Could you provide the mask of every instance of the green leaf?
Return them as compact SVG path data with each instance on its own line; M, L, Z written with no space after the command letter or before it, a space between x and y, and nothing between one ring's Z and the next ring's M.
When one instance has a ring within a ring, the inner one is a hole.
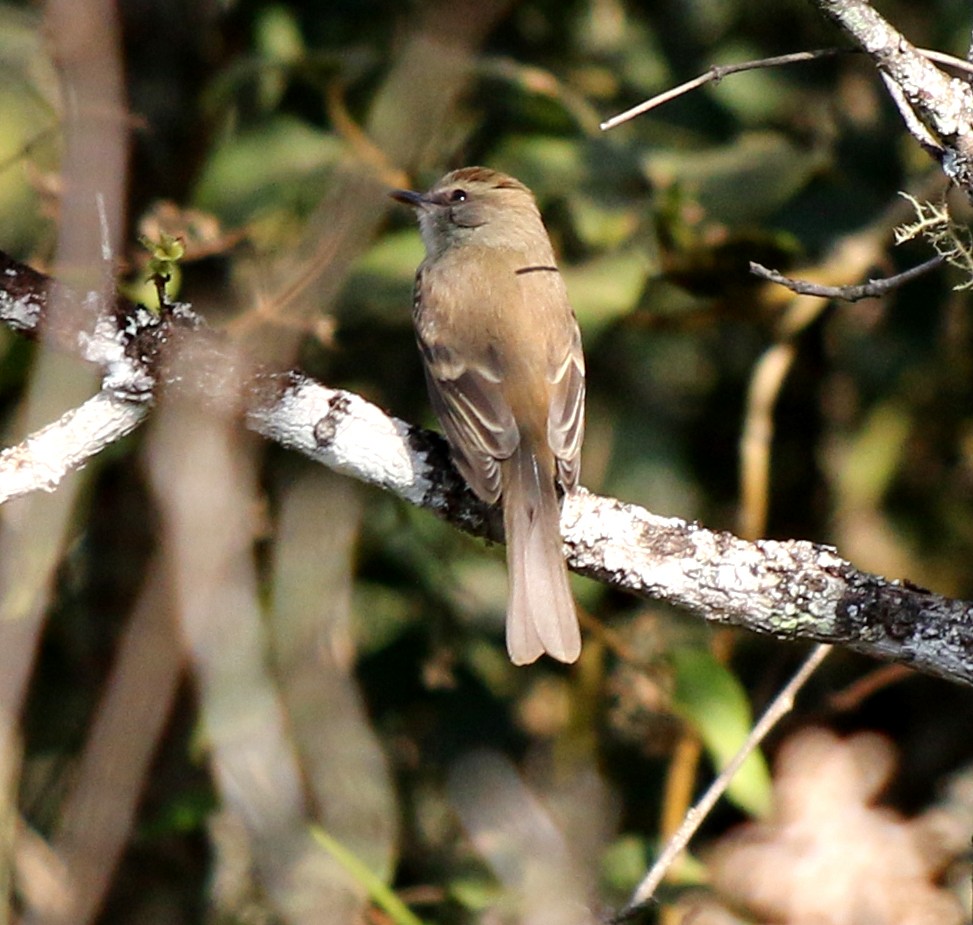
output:
M24 256L34 253L51 226L50 207L45 204L40 177L49 173L58 174L63 125L57 72L50 57L51 50L39 17L31 11L14 8L12 4L0 4L0 176L0 227L5 251Z
M213 792L198 788L179 793L169 799L154 816L142 823L139 828L139 837L144 841L170 837L174 834L202 831L217 807L217 802Z
M837 471L836 484L843 509L868 510L878 508L884 495L902 466L909 435L913 428L912 412L900 400L892 400L877 405L868 415L846 448L842 465Z
M640 214L630 203L605 202L596 197L579 193L570 197L567 204L579 236L590 249L609 250L617 249L633 236L638 227Z
M418 266L424 256L424 248L417 228L411 228L389 233L375 243L356 265L355 272L377 277L385 277L397 283L411 286Z
M806 186L811 179L826 166L829 157L822 151L798 147L782 135L767 131L743 133L727 145L688 150L658 149L649 152L644 159L645 172L652 182L663 189L675 184L700 203L711 218L737 224L757 221L780 208Z
M633 251L622 251L591 260L583 264L572 266L562 266L562 273L565 279L570 300L580 323L586 334L593 333L619 317L632 311L637 305L650 269L644 254Z
M644 878L651 863L662 850L662 846L638 835L628 833L620 836L611 844L606 847L601 859L601 881L612 893L629 895ZM692 887L704 885L709 880L706 865L688 851L682 851L675 860L666 878L669 886Z
M298 20L291 9L283 5L273 5L260 10L257 16L254 33L255 43L260 54L268 60L289 64L296 64L302 59L306 51Z
M648 849L645 838L632 834L624 834L605 849L601 859L601 872L603 880L609 888L620 893L630 893L645 875L648 864Z
M695 648L677 648L670 655L676 676L675 707L697 731L715 767L722 769L741 747L753 724L752 713L744 690L736 677L707 650ZM760 751L754 751L748 757L729 785L727 796L735 805L754 816L764 817L771 807L771 778L765 761Z

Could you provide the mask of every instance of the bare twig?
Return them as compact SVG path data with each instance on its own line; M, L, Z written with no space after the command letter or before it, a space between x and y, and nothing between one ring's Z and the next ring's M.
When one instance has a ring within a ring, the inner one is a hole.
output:
M736 525L743 537L754 539L765 534L769 507L769 494L771 451L774 428L774 415L779 395L796 358L797 350L794 334L788 330L787 335L769 346L755 364L747 392L746 411L739 440L740 475L740 508Z
M842 286L829 286L787 277L775 270L767 268L756 262L750 261L750 272L756 276L783 286L798 294L855 302L863 299L880 297L937 268L945 262L943 256L936 256L916 266L893 276L881 279L871 279L865 284Z
M924 48L916 48L919 53L932 61L955 69L970 76L973 76L973 62L945 53L936 50Z
M851 712L860 709L862 702L880 690L909 678L911 673L903 665L883 665L858 678L842 690L836 692L828 698L828 707L839 712Z
M724 78L736 73L757 69L776 67L833 57L844 54L862 53L863 49L834 47L794 53L726 65L715 65L696 77L630 108L600 123L601 130L606 131L690 92L709 83L718 83ZM917 52L931 61L951 67L968 75L973 75L973 63L933 49L915 48Z
M792 709L796 694L831 651L831 646L818 645L787 685L781 690L752 729L745 743L727 764L697 803L687 814L683 824L667 845L645 877L639 884L627 906L613 921L619 923L631 920L635 913L651 899L672 863L684 849L702 822L725 791L729 783L747 758L781 719Z
M712 82L717 83L727 76L737 73L755 69L776 67L789 64L821 59L847 53L851 49L833 48L826 48L743 62L728 65L712 66L709 70L694 78L664 92L602 122L599 127L605 132L663 104Z
M695 78L668 90L602 122L601 130L608 130L700 87L738 72L817 60L853 51L865 52L874 60L910 132L922 146L939 160L945 173L969 195L973 195L973 89L967 81L952 78L935 66L941 64L970 75L973 67L970 62L933 50L917 48L910 43L863 0L812 0L817 7L848 34L859 47L855 49L827 48L713 67Z

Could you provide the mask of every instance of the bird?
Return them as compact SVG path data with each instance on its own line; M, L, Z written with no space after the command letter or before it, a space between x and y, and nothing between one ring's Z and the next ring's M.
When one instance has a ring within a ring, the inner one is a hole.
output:
M413 300L413 321L432 407L444 431L454 463L474 493L487 504L502 503L508 572L506 644L511 661L518 666L532 663L545 653L566 664L578 660L582 640L563 553L559 492L572 493L578 485L584 428L585 364L579 327L533 193L520 180L489 168L474 165L449 172L424 193L395 189L389 195L415 209L426 254L416 273Z

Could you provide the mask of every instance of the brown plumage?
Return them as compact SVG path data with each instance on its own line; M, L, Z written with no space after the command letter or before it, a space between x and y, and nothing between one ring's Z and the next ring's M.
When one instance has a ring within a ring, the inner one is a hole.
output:
M550 243L531 192L516 179L480 166L450 172L425 194L397 190L392 196L417 208L427 255L416 274L414 321L432 403L447 436L456 465L477 495L490 504L502 499L510 586L507 616L507 648L514 664L530 663L545 651L561 661L574 662L580 653L580 634L562 551L556 481L569 493L577 486L584 426L585 373L580 334Z

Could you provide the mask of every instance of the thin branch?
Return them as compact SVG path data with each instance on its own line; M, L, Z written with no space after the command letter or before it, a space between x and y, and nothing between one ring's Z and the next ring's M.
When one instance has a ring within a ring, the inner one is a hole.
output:
M793 677L777 695L752 729L745 742L698 801L687 813L683 823L634 892L628 906L611 921L619 923L628 921L651 899L672 864L685 847L726 789L744 762L782 718L792 710L796 694L831 651L831 646L821 645L816 647Z
M944 147L918 116L905 92L894 79L887 74L881 73L881 78L909 133L934 160L941 161L944 155Z
M599 128L607 131L680 96L739 72L806 62L856 52L868 54L878 67L909 131L923 147L939 160L945 174L973 197L973 89L967 81L952 78L935 66L939 63L968 75L973 74L973 64L945 53L913 46L863 0L811 0L825 15L842 28L859 48L826 48L713 67L702 74L603 121Z
M831 710L849 713L860 709L864 700L887 687L909 678L910 672L903 665L881 665L863 676L857 678L845 688L830 695L827 702Z
M739 475L740 503L736 527L744 538L754 539L765 534L768 514L772 438L774 433L776 405L784 383L797 357L796 341L790 331L781 339L769 345L754 365L747 391L743 424L739 440L740 471Z
M751 261L749 267L752 274L768 281L781 285L798 294L855 302L863 299L880 297L933 270L945 263L943 256L936 256L916 266L887 278L869 280L863 284L843 286L829 286L787 277L775 270L767 268L756 262Z
M725 65L714 66L699 76L666 91L602 122L599 127L605 132L663 104L712 82L719 83L724 77L750 70L775 67L825 58L848 53L851 49L835 48L826 48Z
M783 66L847 54L861 53L863 49L843 48L834 47L795 53L727 65L714 65L700 75L641 103L600 123L601 130L606 131L709 83L718 83L724 78L733 74L750 70ZM929 49L915 49L931 61L951 67L973 76L973 64L948 54Z
M832 47L724 65L715 65L696 77L630 108L600 123L601 131L607 131L617 126L709 83L718 83L724 78L733 74L750 70L783 66L847 54L863 53L864 49ZM973 63L933 49L915 48L918 53L933 62L951 67L973 77Z
M944 65L955 69L970 76L973 76L973 62L956 57L950 54L931 49L923 48L916 48L919 53L935 63Z

